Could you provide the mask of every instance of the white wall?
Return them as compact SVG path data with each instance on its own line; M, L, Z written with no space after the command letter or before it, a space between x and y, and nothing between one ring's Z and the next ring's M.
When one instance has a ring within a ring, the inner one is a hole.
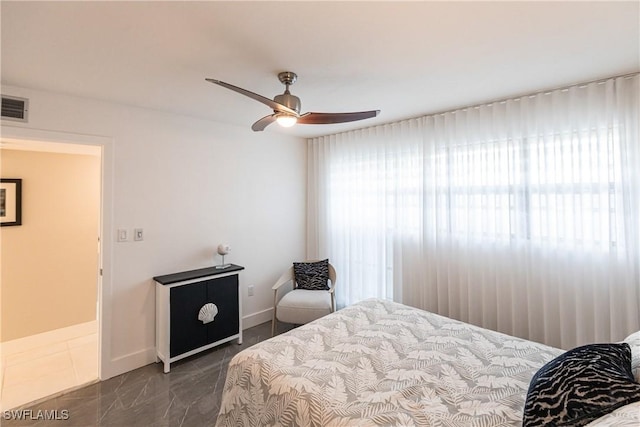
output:
M305 259L306 144L300 139L269 132L253 133L248 126L242 128L179 115L18 87L3 86L2 94L30 98L29 124L3 121L1 125L108 137L113 139L113 172L107 171L106 179L113 179L112 226L104 238L112 240L110 352L103 376L109 377L154 361L155 319L153 276L209 266L221 260L213 258L218 243L230 243L232 250L226 261L245 266L242 295L245 327L270 319L272 303L271 286L284 269L294 260ZM144 228L144 241L117 243L115 229ZM249 298L245 289L248 284L255 284L255 295Z

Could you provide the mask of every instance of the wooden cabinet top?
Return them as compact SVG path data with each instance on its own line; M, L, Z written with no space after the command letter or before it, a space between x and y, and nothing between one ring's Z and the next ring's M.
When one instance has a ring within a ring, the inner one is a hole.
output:
M168 285L184 281L196 279L204 277L213 276L233 272L240 271L245 268L231 263L229 267L222 269L214 267L210 267L176 273L153 277L153 280L163 285Z

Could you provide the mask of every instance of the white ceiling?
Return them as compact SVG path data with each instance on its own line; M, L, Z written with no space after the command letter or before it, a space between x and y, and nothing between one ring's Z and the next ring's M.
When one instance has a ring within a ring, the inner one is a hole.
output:
M299 78L290 91L302 99L302 111L339 112L381 109L379 118L342 125L299 125L286 130L272 124L265 132L280 132L306 137L335 133L497 99L640 70L640 2L578 2L572 1L538 2L192 2L1 2L1 83L89 97L205 118L247 127L272 111L258 102L204 81L205 77L219 79L271 98L284 90L276 76L279 71L295 71Z

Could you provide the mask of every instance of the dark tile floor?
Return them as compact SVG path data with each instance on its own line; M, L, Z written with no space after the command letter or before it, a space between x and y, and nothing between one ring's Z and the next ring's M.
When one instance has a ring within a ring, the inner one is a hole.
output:
M7 419L11 416L4 411L0 420L1 427L48 426L70 427L75 426L117 426L121 427L138 426L170 427L214 426L218 413L229 360L240 351L270 337L272 323L268 322L243 331L243 345L231 342L171 364L171 373L163 374L162 363L155 363L37 404L20 408L28 420ZM289 325L279 324L279 332L290 329ZM43 416L57 416L58 420L42 420Z

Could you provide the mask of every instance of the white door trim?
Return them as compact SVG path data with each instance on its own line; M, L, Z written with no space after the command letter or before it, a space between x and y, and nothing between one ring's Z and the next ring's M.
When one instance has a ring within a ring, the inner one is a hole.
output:
M114 376L111 361L111 311L113 239L109 237L114 236L113 227L113 185L114 175L113 138L102 136L88 135L15 126L7 126L3 124L1 128L0 139L6 141L14 140L34 143L58 143L97 146L101 148L101 187L100 222L100 258L98 263L103 275L98 277L98 310L97 314L98 326L98 374L101 381Z

